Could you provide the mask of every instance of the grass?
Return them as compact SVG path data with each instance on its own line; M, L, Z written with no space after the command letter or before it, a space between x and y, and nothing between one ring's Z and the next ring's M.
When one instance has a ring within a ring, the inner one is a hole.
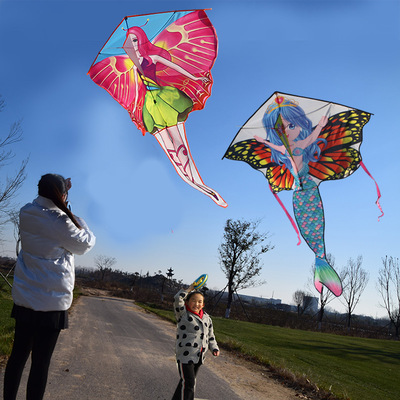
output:
M399 400L400 382L400 342L383 340L366 339L291 329L220 318L213 318L215 332L218 342L222 345L235 349L254 360L270 366L282 376L292 376L300 382L310 381L322 392L331 393L336 397L341 399L362 400ZM173 312L144 307L171 321L174 321Z
M6 356L11 353L13 337L14 332L15 320L10 317L12 307L13 303L11 295L11 289L4 281L1 282L0 295L0 365Z
M5 362L6 357L10 355L12 348L14 334L15 320L10 317L13 304L11 293L11 289L4 281L0 281L0 349L0 366ZM79 288L75 288L73 296L74 300L80 295ZM9 278L10 283L12 284L12 279Z
M276 372L298 382L310 382L323 393L332 393L336 398L356 400L399 400L400 382L400 342L396 341L357 338L291 329L213 317L215 331L219 344L227 348L234 349L256 361L271 367ZM0 292L0 359L10 354L13 336L14 320L10 318L12 303L10 290L4 287ZM159 309L155 306L139 304L144 308L170 321L175 323L173 312Z

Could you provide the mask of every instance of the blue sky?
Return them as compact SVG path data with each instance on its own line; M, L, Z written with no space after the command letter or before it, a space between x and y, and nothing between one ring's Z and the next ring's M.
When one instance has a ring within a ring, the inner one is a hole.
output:
M369 283L355 312L375 316L383 314L376 288L377 273L386 254L398 257L399 221L396 141L399 131L393 119L400 106L400 2L388 0L304 1L234 1L38 1L0 0L0 93L6 102L6 109L1 113L0 128L3 133L14 120L23 119L24 140L15 147L17 155L14 164L0 171L1 179L14 170L20 160L29 155L28 177L17 199L21 205L35 198L37 181L43 173L54 172L72 178L70 197L74 212L85 219L98 238L96 248L83 257L77 257L76 264L91 267L95 256L103 254L117 258L116 269L143 273L174 268L176 278L188 283L202 273L209 273L209 287L221 290L226 284L218 262L218 251L226 219L261 220L260 230L269 231L274 249L262 256L265 285L242 293L279 298L290 304L295 290L305 288L314 258L312 252L304 242L296 247L297 237L287 218L271 194L264 176L242 162L221 159L235 134L260 105L275 91L322 99L358 108L374 114L364 129L364 139L361 149L364 162L379 184L382 194L381 202L385 215L379 223L374 182L360 169L346 180L321 183L320 188L326 216L326 250L336 257L336 269L340 270L350 257L364 256L363 266L370 274ZM155 139L148 134L144 138L123 108L86 75L89 67L114 28L128 15L197 8L206 10L219 38L219 53L212 71L214 82L212 94L203 110L191 113L186 123L187 136L193 157L205 183L219 192L229 205L226 209L217 206L209 198L185 184L176 173ZM0 248L3 254L14 255L11 232ZM286 191L280 196L290 213L292 193ZM330 306L342 312L343 306L336 298Z

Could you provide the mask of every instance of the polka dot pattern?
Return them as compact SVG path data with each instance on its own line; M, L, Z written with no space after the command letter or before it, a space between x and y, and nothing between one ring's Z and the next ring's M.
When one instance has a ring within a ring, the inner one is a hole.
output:
M208 349L212 350L218 350L218 346L215 338L211 319L205 311L202 319L198 316L186 310L185 304L186 292L180 290L174 298L174 309L177 322L176 359L181 363L187 364L192 363L197 363L201 360L203 360Z

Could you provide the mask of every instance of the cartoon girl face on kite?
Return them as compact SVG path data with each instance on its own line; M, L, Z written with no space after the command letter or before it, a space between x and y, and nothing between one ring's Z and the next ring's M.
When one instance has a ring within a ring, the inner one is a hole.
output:
M125 40L122 47L126 54L108 57L92 65L89 74L92 80L107 90L129 113L133 121L143 133L149 132L156 138L181 178L190 185L208 196L221 207L228 206L219 194L204 184L191 155L187 140L184 123L191 111L202 109L211 92L212 80L210 70L216 57L217 43L215 32L204 11L200 10L184 14L150 41L144 29L138 26L132 26L127 29Z
M321 151L318 145L321 142L326 144L326 140L318 138L322 129L328 121L327 116L322 116L317 126L313 129L311 121L307 117L303 109L294 102L279 96L276 100L276 104L271 104L266 111L263 120L263 124L266 131L266 140L254 134L255 139L269 147L271 151L271 160L280 165L285 165L290 171L294 177L298 187L301 187L300 176L308 174L307 165L310 161L318 161Z
M274 93L242 128L235 137L224 156L230 159L245 161L254 168L264 173L275 196L280 190L293 190L293 209L298 228L305 241L315 254L315 272L314 283L317 290L321 292L323 285L338 297L342 292L342 286L338 274L329 264L326 258L324 235L325 225L323 206L318 186L321 181L345 178L357 170L359 165L363 166L359 149L361 143L363 126L369 121L370 115L365 112L336 104L295 96ZM281 202L280 203L297 231L295 224ZM307 107L306 113L300 103Z
M126 42L131 44L133 49L136 51L138 51L138 45L139 47L138 40L138 39L136 35L132 33L133 34L127 34L127 38Z

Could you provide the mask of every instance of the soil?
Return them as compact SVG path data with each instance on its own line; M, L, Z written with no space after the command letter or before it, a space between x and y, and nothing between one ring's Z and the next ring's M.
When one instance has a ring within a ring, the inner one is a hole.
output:
M296 400L300 399L309 400L335 400L335 398L326 393L322 393L313 385L309 381L300 382L293 376L275 371L271 367L259 364L248 359L239 353L222 348L221 357L216 358L212 357L207 359L207 367L213 370L214 373L230 383L231 388L243 399L260 400ZM109 296L108 291L89 288L82 289L82 294L96 296ZM162 322L168 325L174 330L174 326L168 322L162 320ZM143 312L148 312L142 309Z
M231 351L222 347L220 357L209 357L207 360L207 367L211 369L213 373L229 383L233 391L239 396L244 399L259 400L271 399L272 400L296 400L300 399L309 400L335 400L335 398L329 394L320 391L308 381L300 382L293 376L278 371L274 371L270 366L261 365L248 359L235 351ZM82 289L82 294L88 296L109 296L109 292L102 290L88 288ZM174 332L174 325L164 320L160 320L164 328ZM0 370L5 367L6 357L0 358ZM137 308L143 312L148 312L141 308Z

